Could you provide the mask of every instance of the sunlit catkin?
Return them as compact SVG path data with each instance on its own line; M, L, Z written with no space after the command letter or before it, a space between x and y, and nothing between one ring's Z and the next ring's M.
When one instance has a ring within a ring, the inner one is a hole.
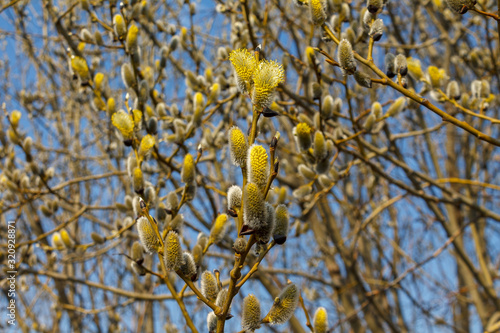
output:
M65 245L61 238L61 236L59 232L55 232L52 236L52 246L58 250L61 250L65 248Z
M195 176L195 166L193 156L190 154L186 154L184 160L184 161L181 172L181 176L182 182L189 184L194 182Z
M258 64L254 54L250 52L246 49L239 49L232 51L229 55L229 59L233 66L236 75L238 88L242 93L248 93L252 82L253 75L258 66Z
M242 192L241 188L237 185L233 185L228 189L227 194L228 209L237 209L241 208Z
M267 323L279 325L286 323L292 316L297 306L298 301L299 297L299 291L297 286L293 283L286 286L282 291L279 296L275 298L273 305L269 312L266 316L262 321L263 323Z
M90 73L85 59L81 57L77 56L71 56L71 65L73 72L77 74L84 83L90 79Z
M142 138L139 148L138 153L138 154L140 157L144 157L147 153L148 154L155 144L155 139L152 135L148 134Z
M155 232L149 221L146 217L142 216L136 219L136 221L139 238L143 247L147 253L152 253L157 251L159 246L159 241Z
M234 126L229 130L228 135L228 139L231 158L232 163L237 166L243 167L247 166L246 165L248 150L248 145L246 137L242 131L238 127Z
M127 33L127 31L126 24L122 15L118 14L116 14L113 19L114 30L117 37L121 40L123 40L125 37Z
M328 318L326 309L323 307L319 307L316 311L314 315L313 325L314 327L314 332L317 333L327 333L328 329Z
M248 181L257 185L262 188L266 186L268 179L269 174L268 165L268 156L265 148L259 145L255 144L249 148L248 152L247 163Z
M137 47L138 43L138 39L139 29L135 24L132 24L129 28L126 39L126 44L127 50L129 53L133 53Z
M309 6L311 19L314 25L320 25L324 23L326 19L326 0L309 0Z
M356 70L356 65L352 48L351 43L347 39L343 39L339 44L338 49L338 61L345 75L349 74L353 74Z
M132 136L134 128L134 124L133 117L123 110L119 110L119 111L113 114L112 117L112 123L121 133L124 139L130 139Z
M459 85L457 81L453 80L448 83L446 91L448 98L457 100L460 99L460 90Z
M243 219L245 225L254 230L261 228L266 222L265 217L265 207L263 195L261 191L257 185L253 183L248 183L245 188L244 199L244 212Z
M174 231L170 231L167 235L164 244L163 256L165 266L167 270L171 270L175 271L179 269L183 261L182 249L181 246L178 234Z
M228 218L227 214L220 214L216 219L212 227L211 232L209 238L210 243L218 244L224 237L226 233L228 224Z
M398 114L405 108L406 104L406 98L404 97L400 97L394 101L389 108L386 113L387 116L390 117L396 116Z
M133 172L133 187L135 192L139 194L143 192L144 190L144 179L142 170L138 167L136 167Z
M212 301L216 299L218 292L218 287L216 279L213 273L209 271L204 271L202 274L200 283L201 285L201 293L208 299Z
M330 95L328 95L323 99L321 111L321 116L326 119L328 119L332 116L334 108L334 101L332 96Z
M276 87L284 81L284 71L281 64L274 61L263 60L259 64L257 71L253 75L254 88L252 94L252 102L255 108L259 111L261 111L272 103Z
M261 314L260 303L256 296L251 294L244 298L243 302L242 311L242 319L241 323L242 329L248 332L253 332L260 327L260 318Z
M312 129L311 128L307 123L301 122L303 123L296 124L298 125L294 128L293 133L297 142L298 147L301 152L307 151L311 146L312 145L311 134Z
M276 207L275 214L275 226L273 232L273 238L276 243L280 245L285 243L288 234L289 222L289 216L287 207L283 204L281 204Z

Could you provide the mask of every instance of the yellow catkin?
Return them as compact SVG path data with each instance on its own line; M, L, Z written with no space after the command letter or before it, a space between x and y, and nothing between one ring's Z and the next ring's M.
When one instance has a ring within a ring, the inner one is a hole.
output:
M142 138L142 139L140 144L138 154L139 152L139 156L143 157L152 149L155 144L155 139L152 135L148 134Z
M73 248L74 244L74 243L69 234L65 229L62 229L60 232L61 238L66 248L71 249L69 248Z
M237 50L233 50L229 55L229 59L232 64L237 78L237 82L239 90L244 93L248 93L252 82L253 75L258 66L257 61L253 53L250 52L246 49L239 49Z
M115 33L118 37L120 40L124 39L127 33L127 30L125 22L122 15L118 14L116 14L113 19L113 21Z
M273 305L269 312L266 316L262 321L263 323L267 323L279 325L286 323L292 316L297 306L299 296L299 292L298 287L294 284L290 284L284 288L278 297L275 298Z
M134 190L136 193L140 193L143 192L144 188L144 179L142 171L140 168L141 167L136 167L133 172L133 186Z
M238 127L234 126L229 131L228 136L229 148L230 150L232 163L237 166L243 167L247 166L246 165L248 150L248 145L246 137L242 131Z
M13 127L18 127L19 122L21 118L21 112L17 110L14 110L10 115L10 120L12 124Z
M71 65L73 72L77 74L79 76L82 81L87 81L90 79L90 75L89 71L88 66L85 59L81 57L77 56L72 56L71 59Z
M268 181L269 172L268 169L268 156L265 148L259 145L253 144L248 151L247 164L248 180L249 182L257 184L259 187L264 188Z
M159 241L157 236L154 230L149 221L145 216L141 216L136 221L139 238L144 249L148 253L157 252L159 245Z
M327 157L328 153L326 147L326 142L324 136L321 131L316 131L314 138L314 155L317 161L320 161Z
M260 303L256 296L251 294L244 298L243 302L242 313L242 319L241 323L242 329L248 332L253 332L260 327L260 318L261 314Z
M328 330L328 318L326 309L323 307L321 307L316 310L314 317L313 324L314 322L314 332L317 333L326 333Z
M112 122L115 127L120 131L124 138L125 139L131 138L134 128L134 121L132 116L127 113L123 110L119 110L119 111L113 114L112 117Z
M136 48L138 43L138 39L139 29L135 24L132 24L129 28L126 39L126 43L127 49L129 52L133 52Z
M279 204L276 208L275 213L275 226L273 232L273 238L276 243L281 245L285 242L287 237L289 225L289 216L287 207L283 204Z
M271 104L275 90L279 83L284 82L284 71L281 64L274 61L270 61L264 60L259 63L259 67L253 76L254 86L252 94L252 102L257 110L261 110L267 107Z
M411 76L412 76L417 80L419 80L423 78L424 74L421 67L421 63L420 60L415 58L411 57L407 58L407 64L408 70Z
M228 218L227 214L220 214L216 219L211 230L211 231L209 239L210 243L215 243L215 244L221 241L224 237L226 233L228 222L227 224Z
M441 85L446 75L445 71L442 69L437 68L436 66L429 66L428 69L428 78L430 85L431 83L432 88L440 88Z
M184 183L190 184L194 182L195 176L195 166L193 156L190 154L186 154L184 160L184 161L181 172L181 178Z
M61 238L61 236L59 232L55 232L52 237L52 246L58 250L61 250L65 248L65 245Z
M326 1L324 0L309 0L309 4L311 19L314 25L320 25L324 23L326 19Z
M167 270L170 270L174 271L178 270L181 266L183 259L182 250L178 234L174 231L170 231L167 235L164 244L164 248L163 253L165 266Z
M294 134L296 138L298 145L300 151L306 151L310 148L312 144L311 135L312 130L310 126L306 123L299 123L294 129Z

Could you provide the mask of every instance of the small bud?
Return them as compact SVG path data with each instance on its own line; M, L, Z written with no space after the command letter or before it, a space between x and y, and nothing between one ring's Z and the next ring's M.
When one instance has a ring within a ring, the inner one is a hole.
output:
M186 154L184 160L184 161L181 172L181 176L182 182L187 183L185 184L190 184L194 182L196 173L194 161L193 156L190 154Z
M241 188L237 185L233 185L228 189L227 194L228 209L230 209L241 208L242 192Z
M320 99L322 94L322 90L321 85L317 82L313 82L310 84L310 88L311 94L313 99Z
M306 151L310 148L312 144L311 135L311 129L309 125L305 123L300 123L294 128L293 133L297 142L299 150L302 152Z
M243 217L244 223L247 226L251 229L256 230L260 229L266 222L265 217L265 207L263 195L261 191L257 185L253 183L248 183L245 188L244 203L244 213Z
M91 239L97 244L102 244L106 241L105 240L102 236L95 232L92 232L91 235Z
M328 329L328 318L326 309L323 307L321 307L316 310L314 317L313 324L314 322L314 332L317 333L327 333Z
M323 174L318 177L318 180L320 184L323 188L330 188L332 186L333 182L330 178L330 177L324 174Z
M234 248L235 252L240 254L244 252L246 248L247 244L247 242L246 238L240 237L238 237L235 241L233 245L233 250Z
M123 15L117 14L114 17L113 21L115 34L116 34L119 39L122 40L124 39L127 33L127 30L125 22L122 16Z
M93 37L97 45L103 45L104 43L103 38L102 40L102 35L99 30L96 30Z
M275 325L280 325L285 323L292 317L297 305L299 297L299 291L297 286L292 283L285 287L282 291L279 296L275 298L273 305L269 312L266 316L262 321L264 323L269 323Z
M268 156L265 148L259 145L255 144L249 148L248 152L247 161L248 181L257 185L261 188L265 187L267 183L269 174L268 165Z
M81 30L80 35L80 39L84 42L89 43L93 43L93 36L88 29L85 28Z
M212 243L216 244L220 242L224 237L226 235L228 223L227 224L228 218L227 214L220 214L216 219L212 227L209 239L209 242Z
M178 234L174 231L170 231L167 235L164 244L163 256L165 266L167 270L171 270L175 271L180 268L183 260L182 250Z
M201 285L201 293L208 299L212 301L216 299L218 292L219 292L217 282L215 276L209 271L204 271L202 274L200 283Z
M248 332L253 332L260 328L260 320L261 312L260 305L259 301L255 295L251 294L244 298L243 302L242 311L242 319L241 323L242 329Z
M137 217L136 221L139 238L144 249L148 253L157 252L159 245L159 241L155 232L149 221L145 216L142 216L138 218Z
M287 238L289 225L289 219L288 210L286 206L281 204L276 207L275 214L275 227L273 231L273 238L276 243L280 245L284 244Z
M359 71L355 71L357 72L354 72L354 77L357 83L361 86L368 88L372 88L372 84L371 77L363 72Z
M230 150L232 163L237 166L243 167L246 166L247 157L248 151L248 146L246 137L242 131L238 127L234 126L229 130L228 134L229 148Z
M179 44L180 38L180 37L176 35L175 37L174 35L170 41L169 46L170 52L174 52L177 48Z
M347 39L343 39L339 44L338 49L338 61L342 69L343 69L344 75L353 74L356 70L356 65L353 52L352 47L350 43Z
M141 276L144 276L146 274L146 270L136 262L131 262L131 267L135 273Z

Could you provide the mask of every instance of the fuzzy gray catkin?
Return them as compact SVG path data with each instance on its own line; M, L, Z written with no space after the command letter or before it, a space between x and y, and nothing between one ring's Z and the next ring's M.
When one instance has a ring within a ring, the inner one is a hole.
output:
M184 276L190 279L196 274L196 265L194 259L194 258L191 253L185 251L183 254L183 258L182 263L180 267L180 269Z
M276 243L280 245L284 243L287 237L289 225L289 218L288 211L287 207L283 204L279 204L276 208L275 213L275 224L273 232L273 238Z
M339 44L338 49L338 61L345 75L349 74L353 74L356 70L356 64L351 44L347 39L343 39Z
M228 209L233 209L237 208L237 209L241 208L242 192L241 188L237 185L233 185L228 189L227 194Z
M260 327L260 318L261 314L260 303L256 296L251 294L244 298L243 302L242 311L242 319L241 323L242 329L248 332L253 332Z
M150 253L156 252L159 246L159 241L155 232L149 221L146 217L142 216L136 219L136 221L139 238L146 252Z
M218 288L216 279L214 275L209 271L205 271L202 273L200 285L201 283L201 293L208 299L212 301L214 301L216 298L218 294Z

